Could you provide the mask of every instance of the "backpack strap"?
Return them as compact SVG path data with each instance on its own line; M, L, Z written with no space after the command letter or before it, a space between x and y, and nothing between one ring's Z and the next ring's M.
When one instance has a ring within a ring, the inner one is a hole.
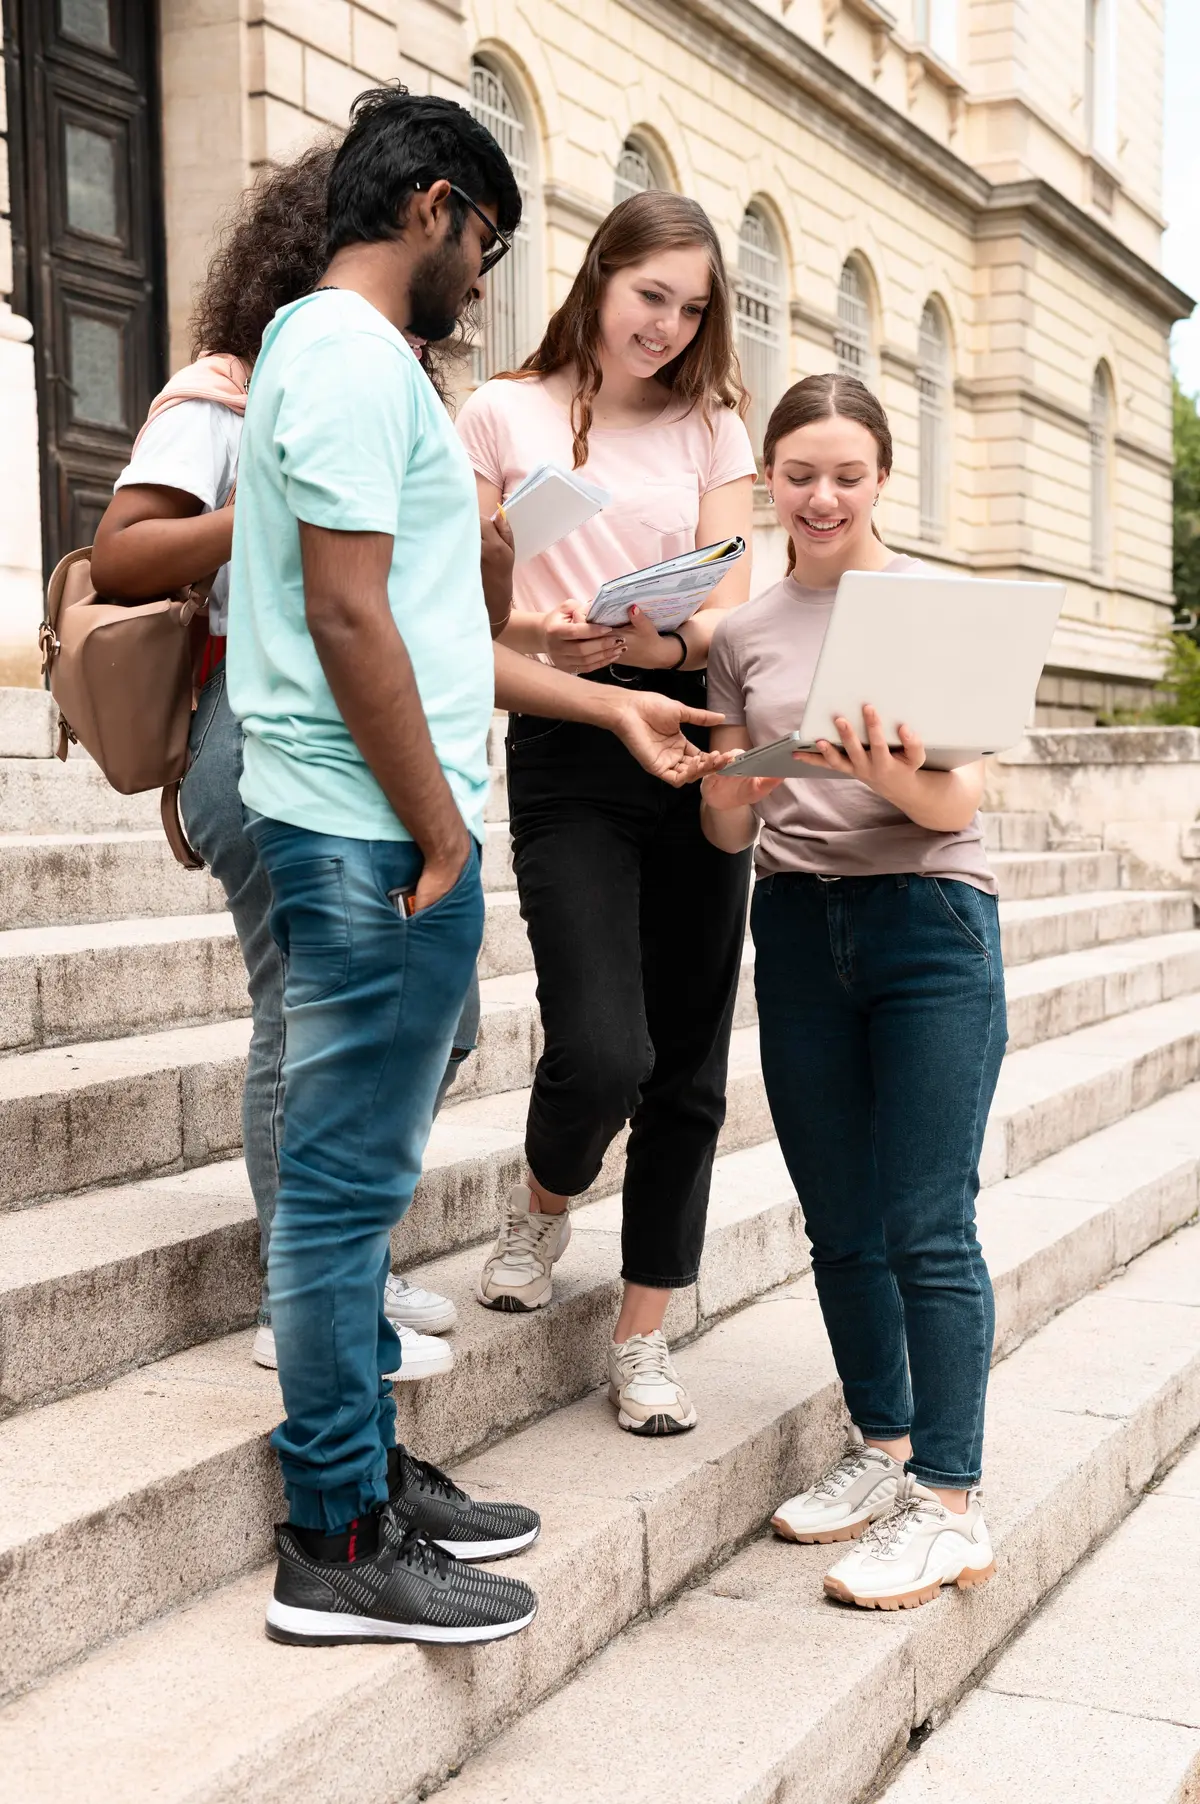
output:
M212 401L240 414L245 413L251 371L239 358L222 354L208 354L173 375L152 402L130 453L132 457L149 425L166 409L190 400Z
M179 806L180 783L176 781L162 789L160 809L162 826L176 860L186 869L199 870L204 868L204 861L190 844L183 826Z

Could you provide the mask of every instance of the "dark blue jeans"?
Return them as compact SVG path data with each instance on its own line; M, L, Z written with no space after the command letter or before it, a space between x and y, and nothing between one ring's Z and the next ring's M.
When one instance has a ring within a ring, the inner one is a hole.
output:
M270 876L274 900L270 925L284 958L284 1095L279 1188L270 1244L269 1284L285 1420L273 1434L294 1524L332 1533L386 1499L386 1451L394 1442L394 1404L386 1375L400 1364L399 1338L382 1310L392 1231L411 1201L458 1020L482 939L484 909L478 852L473 851L454 887L437 903L408 920L388 900L388 891L415 883L423 861L414 843L358 840L316 834L260 816L248 828Z
M851 1418L869 1438L912 1437L911 1473L923 1483L949 1488L973 1486L980 1478L986 1388L994 1331L993 1293L974 1225L979 1153L1007 1036L998 911L995 899L965 883L903 875L827 880L803 874L775 874L758 882L752 908L763 1074L775 1128L805 1215L819 1300Z

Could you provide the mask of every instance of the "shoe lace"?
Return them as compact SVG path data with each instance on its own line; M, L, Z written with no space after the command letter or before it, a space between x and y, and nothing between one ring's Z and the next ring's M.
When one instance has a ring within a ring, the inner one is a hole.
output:
M864 1550L879 1556L886 1556L897 1548L911 1531L920 1515L937 1508L928 1498L910 1494L898 1496L889 1511L875 1522L863 1536L859 1546Z
M398 1542L394 1543L396 1560L412 1567L418 1567L424 1572L436 1571L437 1576L444 1579L448 1573L452 1557L425 1532L415 1527L410 1527L402 1535Z
M445 1472L431 1463L412 1456L406 1449L401 1449L400 1453L405 1476L411 1474L418 1490L454 1501L468 1501L467 1494L451 1480Z
M812 1488L813 1495L835 1498L857 1477L866 1469L867 1462L863 1448L850 1445Z
M527 1273L531 1277L535 1275L539 1263L538 1254L542 1242L552 1230L557 1219L554 1215L524 1210L514 1204L509 1207L501 1237L502 1247L499 1263L510 1269Z
M659 1379L665 1382L677 1382L670 1364L668 1347L660 1332L650 1336L633 1335L621 1347L621 1365L628 1379Z

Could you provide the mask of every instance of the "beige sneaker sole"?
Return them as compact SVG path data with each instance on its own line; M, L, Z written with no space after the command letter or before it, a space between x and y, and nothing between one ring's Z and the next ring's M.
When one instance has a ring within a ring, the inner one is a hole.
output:
M693 1404L687 1417L679 1418L665 1411L653 1412L641 1417L631 1416L621 1404L619 1388L610 1382L608 1397L610 1402L618 1409L618 1426L635 1435L646 1437L658 1437L686 1432L695 1426L698 1420L698 1412Z
M853 1540L861 1537L873 1521L870 1516L836 1529L821 1531L796 1531L782 1517L776 1516L771 1518L771 1527L780 1538L796 1544L829 1544Z
M492 1297L486 1293L484 1282L480 1280L476 1293L477 1299L484 1307L506 1313L527 1313L546 1306L552 1301L553 1293L552 1281L548 1281L540 1291L519 1294L509 1291L501 1291Z
M983 1584L994 1576L996 1569L994 1560L984 1569L966 1569L955 1579L945 1579L908 1592L886 1597L859 1596L843 1583L829 1575L824 1579L824 1588L827 1594L841 1601L861 1607L888 1610L917 1608L934 1600L945 1585L952 1584L957 1588L965 1590Z

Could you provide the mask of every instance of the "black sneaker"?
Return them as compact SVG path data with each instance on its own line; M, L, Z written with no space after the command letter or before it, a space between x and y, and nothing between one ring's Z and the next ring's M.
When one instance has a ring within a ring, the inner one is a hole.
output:
M388 1506L381 1511L378 1550L366 1558L346 1562L316 1559L306 1552L289 1524L276 1527L278 1564L273 1596L267 1607L266 1634L274 1641L295 1645L325 1646L369 1642L414 1641L463 1644L501 1639L529 1626L537 1612L537 1598L529 1586L458 1561L416 1529L405 1530Z
M448 1552L463 1560L483 1561L505 1557L530 1546L540 1534L540 1518L535 1511L520 1505L474 1501L436 1466L413 1457L401 1446L389 1452L388 1476L390 1504L401 1527L417 1527Z

